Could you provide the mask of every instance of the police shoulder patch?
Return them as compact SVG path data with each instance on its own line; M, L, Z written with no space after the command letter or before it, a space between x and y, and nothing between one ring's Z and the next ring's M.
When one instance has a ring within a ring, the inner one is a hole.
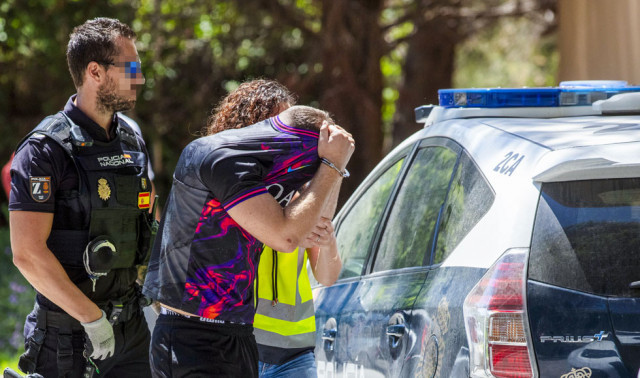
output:
M50 198L51 192L51 176L30 176L29 178L31 190L30 191L32 199L39 203L46 202Z

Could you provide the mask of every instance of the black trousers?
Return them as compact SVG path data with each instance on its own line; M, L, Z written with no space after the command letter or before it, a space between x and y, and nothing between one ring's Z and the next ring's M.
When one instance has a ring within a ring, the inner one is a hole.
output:
M142 311L124 323L117 324L114 328L115 342L115 354L110 358L103 360L94 360L100 372L99 374L94 374L94 377L109 377L124 378L151 377L149 362L149 353L150 333ZM47 378L59 376L57 361L58 329L49 326L47 330L43 345L38 354L36 372ZM84 332L75 330L72 334L73 354L73 369L64 377L82 377L88 360L83 357L84 345ZM36 321L35 316L32 312L27 317L25 324L25 338L28 339L33 333Z
M161 314L157 320L153 332L151 346L151 362L152 376L158 377L258 377L258 353L252 325L213 324L201 321L196 317L188 318L178 315L167 315Z

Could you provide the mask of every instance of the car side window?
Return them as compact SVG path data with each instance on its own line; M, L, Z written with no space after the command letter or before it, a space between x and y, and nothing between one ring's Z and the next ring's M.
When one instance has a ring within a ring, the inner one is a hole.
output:
M468 155L463 152L448 194L443 211L437 237L434 260L434 264L440 263L452 252L459 243L475 225L486 213L494 202L495 194L477 167Z
M338 279L359 276L362 272L363 268L376 228L389 197L394 183L402 166L403 158L385 171L362 195L352 207L341 222L336 236L338 248L343 266Z
M444 202L458 154L449 148L440 146L430 146L419 150L399 190L384 231L373 268L374 272L417 266L422 266L426 252L431 250L433 234L440 210Z

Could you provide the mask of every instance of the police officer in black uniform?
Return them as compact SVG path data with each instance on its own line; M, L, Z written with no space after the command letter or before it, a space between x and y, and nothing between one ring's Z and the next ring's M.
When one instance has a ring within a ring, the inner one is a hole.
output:
M153 233L153 217L150 212L153 195L147 169L148 156L143 140L116 112L130 110L136 103L136 89L144 83L135 43L136 34L127 26L115 19L95 18L73 29L67 49L67 62L78 93L70 97L62 112L45 118L19 145L11 168L12 186L9 206L11 241L15 264L37 292L34 309L27 317L25 325L25 353L20 357L19 368L26 373L40 373L46 377L115 376L120 377L150 377L148 354L150 336L141 308L143 302L137 282L137 269L145 264Z

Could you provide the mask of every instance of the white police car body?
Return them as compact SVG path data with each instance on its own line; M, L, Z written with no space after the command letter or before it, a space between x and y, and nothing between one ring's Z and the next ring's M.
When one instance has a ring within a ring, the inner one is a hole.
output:
M316 353L320 377L426 376L459 377L635 376L640 366L640 216L640 92L640 88L617 82L568 83L558 88L503 90L448 90L439 92L442 106L416 109L416 116L426 127L399 145L372 172L345 205L336 218L338 244L343 261L343 271L334 287L314 287L318 335Z

